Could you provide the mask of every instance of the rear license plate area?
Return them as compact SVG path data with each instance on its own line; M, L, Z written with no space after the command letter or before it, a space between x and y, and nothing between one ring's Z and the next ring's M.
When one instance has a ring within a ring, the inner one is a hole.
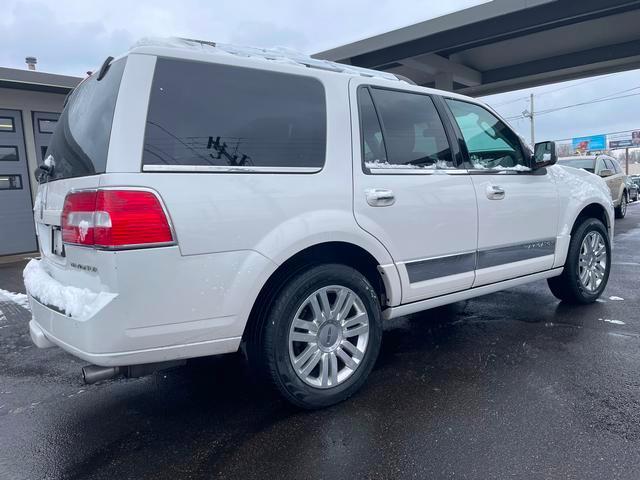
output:
M51 232L52 235L51 240L51 248L52 254L62 257L65 257L64 246L62 239L62 233L60 227L53 226Z

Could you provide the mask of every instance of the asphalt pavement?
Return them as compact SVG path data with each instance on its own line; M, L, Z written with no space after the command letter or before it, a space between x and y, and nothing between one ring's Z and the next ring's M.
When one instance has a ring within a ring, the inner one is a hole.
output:
M31 344L27 329L29 312L0 297L0 479L227 479L458 478L639 479L640 470L640 203L630 205L626 219L616 221L612 274L600 302L586 307L564 306L553 297L543 281L391 321L386 325L380 358L365 387L349 401L318 412L300 412L286 405L279 397L254 382L241 355L202 359L174 370L139 379L120 379L89 386L82 385L80 373L82 362L56 348L41 351ZM0 266L0 289L23 292L19 274L25 262Z

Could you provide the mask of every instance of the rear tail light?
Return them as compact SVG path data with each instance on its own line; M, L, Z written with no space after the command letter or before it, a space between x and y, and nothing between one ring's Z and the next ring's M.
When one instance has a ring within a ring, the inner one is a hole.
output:
M156 246L172 244L175 240L166 214L158 197L150 191L121 189L97 189L70 193L66 196L62 216L62 234L63 242L73 244L93 246L101 248L138 248L148 246Z

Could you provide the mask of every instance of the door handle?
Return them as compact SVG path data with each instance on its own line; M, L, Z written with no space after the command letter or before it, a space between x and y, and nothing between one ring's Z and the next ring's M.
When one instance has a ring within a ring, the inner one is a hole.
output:
M499 200L504 199L505 195L505 191L501 186L497 185L489 185L486 189L486 194L488 199L493 200Z
M386 189L371 188L366 190L365 192L367 203L371 206L377 207L390 206L395 203L395 196L392 190Z

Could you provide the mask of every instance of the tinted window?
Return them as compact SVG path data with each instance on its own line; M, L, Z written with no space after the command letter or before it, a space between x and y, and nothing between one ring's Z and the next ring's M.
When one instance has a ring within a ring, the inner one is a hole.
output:
M602 168L611 170L614 174L615 173L615 169L611 161L605 158L603 158L601 159L604 166Z
M622 170L619 164L616 160L612 159L609 160L609 161L612 165L615 172L616 173L622 173Z
M320 82L312 78L231 66L167 59L159 59L156 65L146 129L143 161L144 165L189 165L280 167L320 167L324 164L326 136L326 112L324 90Z
M55 165L51 180L104 173L106 169L107 155L115 106L126 59L122 59L112 63L104 77L98 82L96 73L84 81L72 93L53 133L47 154L53 156Z
M363 155L365 165L369 168L374 168L378 165L382 165L387 164L387 157L381 128L369 90L361 87L358 91L358 97L360 116L361 135Z
M446 101L449 106L462 133L470 156L470 160L474 169L519 169L528 168L518 136L500 120L486 109L478 105L457 100L447 99Z
M0 146L0 161L18 161L18 154L17 147L13 146Z
M386 167L393 166L400 168L453 168L451 153L445 131L432 99L428 96L417 94L372 88L371 91L382 126L383 137L386 148ZM381 165L365 165L371 168L380 167Z

